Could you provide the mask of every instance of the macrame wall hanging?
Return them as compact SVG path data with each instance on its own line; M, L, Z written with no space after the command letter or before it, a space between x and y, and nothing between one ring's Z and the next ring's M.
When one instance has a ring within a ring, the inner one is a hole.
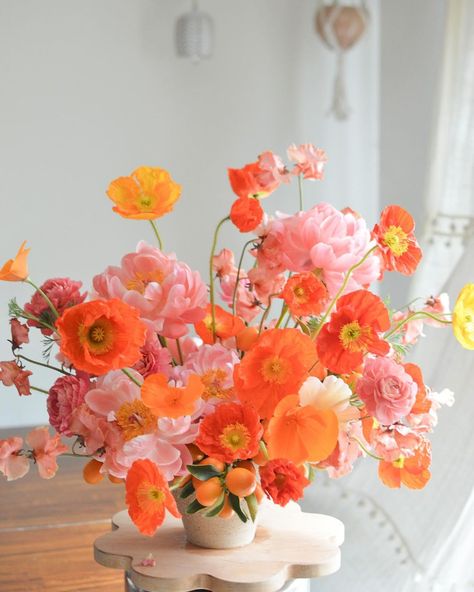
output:
M213 52L214 38L214 24L210 15L200 10L198 6L197 0L193 0L191 10L178 18L176 25L176 51L178 56L188 58L194 63L198 63L203 59L211 57Z
M364 1L349 3L341 3L336 0L332 2L321 2L315 17L315 25L317 33L328 48L336 52L337 65L332 102L330 109L330 114L334 115L337 120L346 120L350 113L350 109L347 98L344 69L346 52L352 48L363 36L368 27L370 15Z

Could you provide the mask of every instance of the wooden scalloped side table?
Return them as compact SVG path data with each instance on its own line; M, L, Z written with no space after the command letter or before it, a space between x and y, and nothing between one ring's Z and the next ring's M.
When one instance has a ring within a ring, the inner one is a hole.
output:
M226 550L205 549L187 543L181 521L169 515L154 537L140 535L131 521L126 511L119 512L112 519L113 531L98 538L93 546L96 562L106 567L124 570L135 587L151 592L187 592L192 590L205 589L214 592L276 592L295 578L314 578L332 574L340 568L340 547L344 539L344 525L338 520L329 516L302 512L296 504L289 504L284 508L269 503L261 505L256 537L254 542L244 547Z

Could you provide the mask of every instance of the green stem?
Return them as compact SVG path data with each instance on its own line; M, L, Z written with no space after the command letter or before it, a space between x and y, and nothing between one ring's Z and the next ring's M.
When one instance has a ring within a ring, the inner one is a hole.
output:
M20 354L16 354L16 357L20 359L24 360L30 363L50 369L61 373L65 375L69 375L71 374L57 367L31 359L25 356Z
M350 267L340 288L323 316L317 329L314 336L316 338L320 332L325 322L329 316L341 295L343 294L348 284L350 278L353 272L363 264L368 258L378 247L377 244L366 253L362 259L351 267Z
M184 363L184 359L182 350L179 338L175 340L177 341L176 342L177 348L180 364L183 365Z
M75 457L76 458L92 458L92 455L83 454L69 453L63 453L59 456Z
M366 454L372 458L379 461L383 461L384 459L374 454L368 450L358 438L353 437L349 438L356 442L359 446Z
M232 311L234 316L236 313L236 300L238 287L240 278L240 274L243 262L243 259L245 255L247 247L253 243L255 239L253 239L246 242L243 247L240 257L238 265L236 280L233 293L232 304Z
M299 200L299 208L301 212L304 208L303 203L303 179L301 174L299 175L298 176L298 180Z
M41 288L39 287L28 277L25 281L27 283L33 287L36 291L38 291L50 308L56 318L60 316L56 308L49 298Z
M262 316L259 327L259 333L260 335L263 329L264 323L270 311L272 304L272 298L277 297L281 294L277 293L274 293L269 296L269 303Z
M30 385L31 390L33 390L37 392L40 392L47 395L50 393L46 390Z
M275 328L279 328L285 317L288 311L288 307L287 307L286 303L284 303L282 308L280 316L275 326Z
M163 250L163 244L157 227L155 221L150 219L149 221L153 229L155 235L158 242L159 248L161 250Z
M128 369L123 368L122 371L133 383L141 388L142 384L134 377Z
M386 340L394 334L398 332L404 325L411 321L415 319L426 318L430 318L434 320L443 324L450 324L453 322L450 320L446 320L425 311L417 311L410 315L405 319L401 321L392 329L388 333L384 335L384 339Z
M210 294L211 316L211 324L213 340L215 342L216 331L215 314L215 305L214 282L213 260L216 250L218 237L220 230L224 223L231 219L227 216L221 220L218 224L214 233L210 256L209 263L210 285Z

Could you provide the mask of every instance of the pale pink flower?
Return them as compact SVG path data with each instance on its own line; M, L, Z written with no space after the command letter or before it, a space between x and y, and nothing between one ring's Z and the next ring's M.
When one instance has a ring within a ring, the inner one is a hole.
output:
M283 245L283 229L281 220L268 217L257 231L261 241L259 245L251 252L257 259L258 267L263 269L267 275L277 275L287 270L286 264L284 260Z
M305 380L298 393L300 403L303 407L309 405L319 409L330 409L337 415L340 425L345 422L359 418L359 413L357 409L349 404L352 392L349 386L340 378L333 375L329 375L322 381L316 377L311 376Z
M89 390L85 396L85 401L90 410L97 415L105 417L109 421L115 421L115 414L123 404L132 402L141 398L140 387L133 382L120 370L116 370L99 377L96 382L95 387ZM130 370L130 372L136 380L143 381L142 376L136 371Z
M33 454L38 470L40 477L47 479L53 478L58 469L57 456L67 452L68 448L62 443L59 434L51 436L47 427L39 427L30 431L26 439L28 444L33 450Z
M262 172L260 176L262 180L262 185L271 186L274 184L279 185L282 183L290 183L290 174L282 160L279 156L270 151L266 151L258 156L258 164Z
M390 425L396 422L409 413L413 406L416 398L417 386L410 375L406 373L402 365L389 358L377 357L366 361L363 372L363 376L357 381L356 391L360 398L365 404L368 413L374 417L381 423L385 425Z
M68 278L54 278L48 280L40 286L42 291L46 294L60 315L68 308L81 303L85 300L87 293L79 293L83 283L79 281L74 281ZM24 308L26 312L54 326L55 317L48 304L39 292L35 291L29 303L25 304ZM41 324L33 320L28 320L28 325L32 327L39 327L44 335L52 335L52 331L48 328L44 328Z
M50 423L55 429L59 433L69 437L73 435L70 429L70 425L73 413L78 407L84 403L85 395L91 387L89 376L85 374L81 374L77 376L65 376L58 378L49 391L47 402L47 407Z
M32 372L26 370L15 361L7 361L3 362L0 362L0 382L5 386L15 386L19 395L31 395L31 390L29 380L29 376L31 376Z
M11 437L11 438L0 440L0 473L4 474L8 481L16 480L24 476L29 471L30 465L29 460L26 456L19 454L22 450L23 446L23 439L20 437Z
M279 294L283 289L286 282L286 278L284 274L275 274L267 269L266 267L255 267L248 272L248 277L251 283L253 289L259 301L267 307L269 303L269 297L273 294Z
M292 171L292 174L298 175L302 174L305 179L319 180L323 178L324 168L327 161L327 156L324 150L318 148L311 144L302 144L298 146L293 144L287 149L288 158L292 161L296 163Z
M424 336L423 330L424 324L424 320L415 318L415 319L408 321L400 328L401 342L404 345L412 345L416 344L419 338ZM393 324L397 324L406 319L409 315L413 314L413 311L409 310L405 312L399 311L392 316Z
M12 318L10 321L12 339L11 340L13 350L20 348L24 344L29 344L29 329L27 325L21 323L17 318Z
M122 260L121 267L110 267L104 272L93 279L94 288L99 296L107 299L119 298L139 310L143 318L152 321L155 330L163 336L175 339L184 336L188 331L187 325L198 322L204 317L207 300L207 288L197 271L192 271L185 263L177 261L175 255L166 255L156 248L140 241L135 252L125 255Z
M412 456L422 441L421 435L411 427L400 424L395 424L389 427L378 425L371 430L369 441L376 455L388 462L393 462L397 460L401 457L407 457Z
M447 293L443 293L436 297L431 297L426 301L425 306L421 309L425 312L427 312L448 320L449 320L449 316L445 316L450 313L450 305L449 296ZM425 324L436 327L446 327L446 324L440 323L435 320L428 317L424 319Z
M239 278L239 282L236 295L236 314L244 320L249 323L263 311L260 307L260 302L252 288L252 285L245 273L242 269ZM232 309L233 296L235 288L237 276L235 275L222 277L220 283L222 300L228 304Z
M355 421L344 424L344 429L340 431L336 447L329 457L322 462L318 464L318 468L326 469L329 477L333 479L340 478L348 474L352 471L355 462L363 453L358 441L365 445L365 439L363 434L361 421Z
M236 273L237 269L235 266L235 260L233 252L229 249L223 248L218 254L213 257L213 268L216 274L219 278Z
M70 430L73 434L81 437L87 454L91 455L96 454L102 449L111 443L115 444L119 435L119 429L113 424L107 421L105 417L97 415L90 410L85 403L73 412L70 425Z

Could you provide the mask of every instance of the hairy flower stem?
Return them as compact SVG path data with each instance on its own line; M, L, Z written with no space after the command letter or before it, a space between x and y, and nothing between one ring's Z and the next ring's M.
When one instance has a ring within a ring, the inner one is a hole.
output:
M447 320L432 314L425 311L417 311L407 316L407 318L401 321L392 329L383 336L385 340L392 336L392 335L396 333L406 324L411 321L415 319L430 318L440 323L445 324L452 324L452 320Z
M149 221L151 225L155 235L158 242L159 248L161 250L163 250L163 244L157 227L155 221L150 219Z
M63 374L66 375L70 375L70 373L65 371L64 370L46 363L39 362L35 360L29 358L23 355L19 354L15 354L17 359L21 359L33 364L47 368Z
M211 321L211 328L213 340L215 342L216 333L215 312L215 296L214 289L215 291L214 281L213 260L217 245L218 236L221 228L230 218L229 215L221 220L218 224L214 233L209 262L209 270L210 280L209 284L210 288Z
M123 368L122 371L133 383L141 388L142 384L134 377L128 369Z
M248 246L255 242L253 239L246 242L243 247L240 257L238 265L236 280L233 293L232 304L232 312L234 316L236 313L236 304L237 292L240 279L240 274L243 262L244 257Z
M49 298L41 288L39 287L38 287L29 277L25 279L25 282L32 286L42 297L48 305L51 310L56 318L60 316L56 308Z

